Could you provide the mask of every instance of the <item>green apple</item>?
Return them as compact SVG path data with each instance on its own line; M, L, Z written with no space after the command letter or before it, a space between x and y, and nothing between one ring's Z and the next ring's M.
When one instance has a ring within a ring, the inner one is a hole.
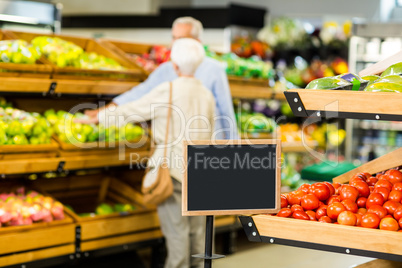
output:
M28 144L28 141L25 135L23 134L18 134L20 135L16 135L12 138L13 144L20 145L24 145Z

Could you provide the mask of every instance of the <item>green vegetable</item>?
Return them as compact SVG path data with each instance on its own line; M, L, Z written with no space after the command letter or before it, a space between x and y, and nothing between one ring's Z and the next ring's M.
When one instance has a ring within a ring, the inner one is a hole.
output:
M310 82L306 87L306 89L339 89L348 90L352 89L352 84L349 82L341 78L333 77L324 77L326 78L322 78L316 79Z

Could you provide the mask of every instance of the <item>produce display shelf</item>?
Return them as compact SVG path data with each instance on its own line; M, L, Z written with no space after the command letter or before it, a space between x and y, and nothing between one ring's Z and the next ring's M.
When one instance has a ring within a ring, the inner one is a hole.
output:
M285 91L285 96L295 116L304 117L312 116L330 118L345 118L360 119L379 120L402 121L402 108L400 104L402 100L401 94L388 92L368 92L360 91L338 90L320 90L298 89L293 89Z
M79 37L54 34L48 34L12 31L8 30L3 32L12 39L21 39L30 42L36 37L43 36L58 37L66 41L72 42L83 49L86 53L94 52L98 54L112 59L119 63L125 70L105 70L87 69L71 67L59 67L46 59L52 70L51 78L72 79L95 80L109 80L132 81L139 81L143 80L144 76L143 72L138 67L102 45L94 39Z
M22 159L4 160L0 161L0 174L3 176L13 174L45 173L48 172L56 172L64 170L70 170L89 169L116 166L126 166L131 164L135 164L149 156L149 151L127 152L123 154L116 153L110 154L88 154L77 156L60 157L38 158L34 159L30 158ZM135 158L133 158L133 153L135 154Z
M282 142L282 152L286 153L287 152L298 152L303 153L301 152L306 152L310 149L312 150L318 146L318 144L316 141L312 140L313 141L309 141L303 142L305 141L286 142Z
M271 88L267 85L263 86L245 82L242 83L232 82L229 79L229 85L231 92L233 98L250 99L256 99L261 98L270 99L285 100L285 96L284 93L280 92L276 92Z
M59 256L75 252L75 226L71 217L65 213L65 219L46 223L36 223L32 225L24 226L18 226L2 227L0 230L0 234L2 243L0 243L0 266L16 264L16 263L32 261L39 259Z
M260 242L293 246L311 249L327 251L351 255L355 255L397 261L402 261L402 249L400 245L402 234L396 232L352 226L348 226L287 218L283 218L269 215L257 215L253 216L241 216L240 220L249 240L255 242Z
M29 95L33 94L37 94L45 96L48 95L55 95L60 97L62 95L84 95L101 97L99 96L116 96L129 90L133 87L139 84L139 82L102 81L84 80L43 79L37 78L7 77L0 78L0 93L7 93L12 95L25 94Z

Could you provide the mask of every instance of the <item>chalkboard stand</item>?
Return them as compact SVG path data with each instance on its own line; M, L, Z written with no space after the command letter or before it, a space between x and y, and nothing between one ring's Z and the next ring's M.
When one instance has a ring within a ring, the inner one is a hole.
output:
M200 258L204 259L204 268L211 268L212 266L212 260L215 259L223 258L226 256L224 255L212 254L213 240L214 220L214 216L210 215L209 215L207 216L206 217L206 225L205 246L205 254L198 254L191 256L193 257Z

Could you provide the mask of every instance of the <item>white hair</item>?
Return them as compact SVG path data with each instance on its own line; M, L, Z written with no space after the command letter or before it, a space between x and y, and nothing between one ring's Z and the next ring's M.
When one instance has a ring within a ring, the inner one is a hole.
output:
M191 38L183 38L176 40L173 44L171 51L171 61L177 65L179 69L180 74L187 75L193 75L198 67L204 59L205 55L204 49L201 43Z
M178 24L184 24L191 25L191 35L193 38L201 40L202 35L203 31L203 27L202 23L198 20L191 17L180 17L174 20L172 27L173 27Z

